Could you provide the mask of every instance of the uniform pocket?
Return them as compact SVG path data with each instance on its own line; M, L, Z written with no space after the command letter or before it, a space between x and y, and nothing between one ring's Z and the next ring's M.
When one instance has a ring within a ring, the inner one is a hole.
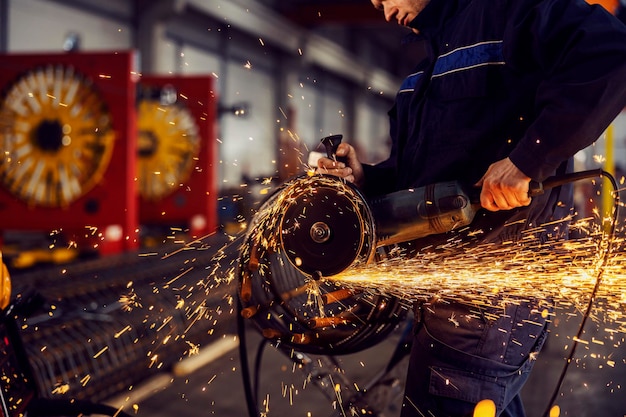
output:
M503 78L501 67L479 67L470 70L452 73L438 78L433 78L432 85L432 94L441 98L442 102L448 102L460 100L499 96L503 94L503 86L501 81Z
M506 386L505 381L496 377L488 376L456 369L452 369L440 367L432 367L431 370L429 390L430 394L467 402L475 404L482 400L487 399L494 401L498 409L502 409L505 400Z
M506 86L502 85L502 66L486 66L448 74L439 78L433 78L428 94L431 101L429 106L426 110L425 119L432 130L429 134L436 139L429 142L431 150L445 151L459 149L475 158L476 152L484 152L485 146L491 132L498 127L493 124L499 122L502 118L493 116L499 112L498 107L502 101L498 98L506 93Z

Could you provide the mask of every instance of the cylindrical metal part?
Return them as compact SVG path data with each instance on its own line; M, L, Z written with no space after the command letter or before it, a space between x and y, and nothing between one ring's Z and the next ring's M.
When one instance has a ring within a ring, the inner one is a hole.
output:
M355 291L347 288L342 288L342 289L324 294L321 295L324 304L330 304L344 300L355 295Z
M248 319L252 317L257 313L258 309L258 307L254 306L248 306L250 307L243 308L241 312L242 317Z
M240 290L240 299L245 303L249 302L252 296L252 286L250 274L248 271L242 271L241 275Z
M332 316L330 317L318 317L310 319L307 323L309 327L313 329L318 328L322 328L340 325L348 324L353 321L347 318L343 317Z

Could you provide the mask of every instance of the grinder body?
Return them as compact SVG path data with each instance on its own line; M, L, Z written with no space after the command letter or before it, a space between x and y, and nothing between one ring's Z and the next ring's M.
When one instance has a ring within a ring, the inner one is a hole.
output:
M476 213L480 208L479 195L479 189L472 189L462 186L459 182L450 181L433 184L418 188L403 190L388 194L372 199L369 203L376 224L377 246L384 246L404 242L434 234L445 233L470 224L473 220Z

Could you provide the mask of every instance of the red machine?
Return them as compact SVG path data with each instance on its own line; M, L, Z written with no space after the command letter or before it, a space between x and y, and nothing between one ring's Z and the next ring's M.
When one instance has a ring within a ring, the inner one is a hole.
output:
M0 141L3 154L0 160L0 231L15 230L58 231L81 244L87 243L101 253L114 252L138 247L138 219L137 191L134 179L136 168L135 78L132 52L117 53L13 54L0 56Z
M138 133L137 174L140 199L139 218L142 226L171 226L180 225L188 229L193 238L201 237L216 230L217 224L217 191L215 166L216 144L214 125L216 118L216 98L211 77L165 77L143 76L140 85L138 101Z

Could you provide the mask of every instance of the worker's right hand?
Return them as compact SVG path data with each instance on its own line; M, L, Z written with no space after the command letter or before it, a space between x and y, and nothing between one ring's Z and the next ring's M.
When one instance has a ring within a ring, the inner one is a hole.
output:
M490 211L508 210L519 207L528 206L531 202L529 195L529 185L531 178L527 176L518 168L514 164L509 158L505 158L490 165L487 171L476 185L482 188L480 198L482 207Z
M353 146L346 143L340 143L336 151L336 157L345 157L347 163L340 162L327 157L323 157L318 160L317 172L324 174L334 175L342 178L349 182L353 183L359 187L363 185L364 179L363 167L357 156L356 151Z

